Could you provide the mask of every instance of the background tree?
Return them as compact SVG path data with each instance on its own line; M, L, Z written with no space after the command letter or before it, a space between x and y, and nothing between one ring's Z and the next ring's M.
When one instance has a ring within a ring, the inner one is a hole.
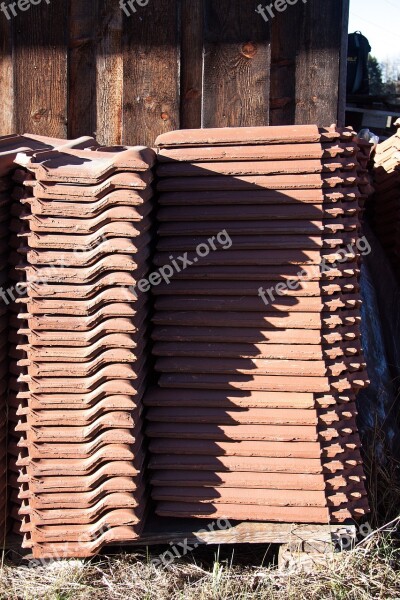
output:
M383 77L382 68L376 57L375 57L370 54L368 61L368 68L370 84L370 95L383 95L385 92L385 86L383 82Z
M388 95L396 95L400 94L400 57L395 57L397 58L387 59L379 65L381 66L384 84L384 93Z
M370 94L376 96L392 96L400 94L400 59L388 59L380 63L376 57L369 55L368 64L368 69L370 84Z

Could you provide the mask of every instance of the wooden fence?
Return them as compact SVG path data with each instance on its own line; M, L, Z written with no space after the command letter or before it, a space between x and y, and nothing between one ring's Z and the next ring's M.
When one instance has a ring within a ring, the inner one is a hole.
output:
M349 0L299 0L266 22L256 10L261 0L149 0L147 6L140 6L133 0L136 11L128 16L117 0L45 0L9 20L0 13L0 134L28 132L65 138L95 133L101 143L153 144L157 134L176 128L306 123L330 124L344 119L345 98L344 94Z

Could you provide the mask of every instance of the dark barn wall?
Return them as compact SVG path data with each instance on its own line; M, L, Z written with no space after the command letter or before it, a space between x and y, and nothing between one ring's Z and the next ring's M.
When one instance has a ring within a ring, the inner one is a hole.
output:
M96 134L101 143L153 144L157 135L175 128L307 123L328 125L341 119L344 110L342 57L347 37L348 0L301 0L266 23L255 11L261 0L151 0L129 17L120 9L119 0L51 0L50 4L43 2L9 21L0 13L0 134L27 132L62 137Z

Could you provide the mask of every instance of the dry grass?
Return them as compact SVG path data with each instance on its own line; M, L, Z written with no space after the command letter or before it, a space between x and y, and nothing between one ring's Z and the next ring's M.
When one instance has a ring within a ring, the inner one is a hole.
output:
M324 566L314 566L312 573L279 570L272 565L264 566L261 552L258 561L253 557L240 565L235 556L223 561L217 554L208 558L195 553L175 562L168 567L156 567L149 562L151 557L139 554L97 558L87 562L78 560L63 561L46 566L33 567L4 565L0 574L0 599L5 600L225 600L293 599L298 600L322 599L343 600L400 599L400 558L392 538L386 530L373 535L351 551L331 555Z
M371 435L370 439L364 444L363 455L364 468L371 512L369 516L369 521L374 528L379 528L382 524L396 518L399 512L400 502L400 464L386 444L386 436L382 429L376 426Z
M55 562L49 565L32 567L12 564L6 558L0 568L0 600L373 600L400 600L400 488L399 479L400 465L385 448L384 435L375 433L364 456L370 500L373 509L368 522L377 530L350 551L329 555L323 565L314 564L308 572L301 568L280 571L276 566L276 549L268 547L241 546L218 549L200 548L167 567L156 567L150 562L167 548L152 549L153 554L141 553L97 557L89 561L73 560ZM385 459L381 462L375 459L383 452ZM393 520L388 526L379 527L386 521Z

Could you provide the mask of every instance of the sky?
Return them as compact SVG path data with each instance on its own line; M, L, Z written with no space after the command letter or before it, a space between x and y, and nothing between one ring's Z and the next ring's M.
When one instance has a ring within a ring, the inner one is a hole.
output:
M400 58L400 0L350 0L350 15L349 32L360 31L368 38L372 49L371 54L377 57L380 63L388 59Z

